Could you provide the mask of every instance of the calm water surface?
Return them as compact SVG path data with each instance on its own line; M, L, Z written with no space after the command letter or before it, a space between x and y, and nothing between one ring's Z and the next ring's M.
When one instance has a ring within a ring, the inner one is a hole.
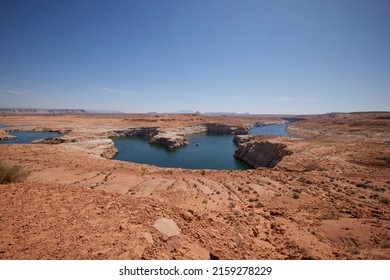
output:
M296 137L301 138L301 136L287 133L287 129L288 123L284 124L278 124L262 126L257 127L253 127L250 131L251 134L255 136L260 135L266 135L283 136Z
M29 131L13 131L8 134L13 135L17 137L16 139L0 140L0 144L27 144L32 143L32 141L40 139L49 138L60 137L64 135L56 132L49 132Z
M118 154L114 158L120 160L148 164L163 167L169 167L195 169L239 170L251 168L241 161L234 158L233 156L237 146L232 141L234 136L219 134L197 134L188 136L189 144L176 149L167 149L159 145L150 145L148 142L149 138L137 136L131 137L114 138L113 140L118 150Z
M155 166L194 169L238 170L249 169L248 165L239 160L234 158L233 156L237 147L233 142L233 135L213 134L197 134L188 136L189 144L176 149L167 149L159 145L150 145L148 142L149 138L145 136L122 137L113 139L118 152L114 159L139 163L155 165ZM251 134L256 135L270 135L289 136L296 137L296 135L288 134L286 130L288 124L278 124L252 128Z

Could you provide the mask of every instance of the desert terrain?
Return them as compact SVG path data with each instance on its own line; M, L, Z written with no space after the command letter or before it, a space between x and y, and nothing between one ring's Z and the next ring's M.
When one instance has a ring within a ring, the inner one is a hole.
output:
M390 259L390 113L361 113L296 116L302 120L289 124L288 131L306 138L257 136L241 144L240 157L260 166L247 170L192 170L160 167L113 160L116 150L111 139L116 136L146 134L153 136L156 143L174 147L185 145L186 135L201 131L241 134L254 125L286 122L283 118L276 116L238 116L176 115L116 115L62 114L44 115L2 114L0 122L9 126L0 129L0 138L7 138L12 130L58 131L64 134L60 141L46 140L42 143L30 144L0 144L0 159L30 169L31 173L24 181L0 185L0 259ZM168 233L155 225L162 217L167 221ZM270 162L261 163L260 154L271 158Z

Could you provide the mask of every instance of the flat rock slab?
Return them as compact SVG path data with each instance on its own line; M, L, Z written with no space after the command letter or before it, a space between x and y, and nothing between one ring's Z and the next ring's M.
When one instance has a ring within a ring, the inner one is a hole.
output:
M173 220L165 218L161 218L157 220L156 220L153 226L155 228L161 233L163 234L163 237L165 241L169 239L170 237L175 236L179 236L181 235L181 231L177 225Z

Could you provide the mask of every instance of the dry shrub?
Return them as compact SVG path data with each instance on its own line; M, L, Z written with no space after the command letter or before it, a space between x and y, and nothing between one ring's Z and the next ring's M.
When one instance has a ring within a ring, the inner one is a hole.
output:
M31 172L31 171L25 168L20 165L14 165L7 162L3 160L0 160L0 184L5 184L14 182L18 182L24 180Z

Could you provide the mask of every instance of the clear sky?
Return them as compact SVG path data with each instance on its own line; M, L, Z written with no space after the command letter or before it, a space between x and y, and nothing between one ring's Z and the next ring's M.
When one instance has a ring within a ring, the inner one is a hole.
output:
M322 113L339 111L390 110L390 1L386 0L190 0L129 0L125 1L71 0L0 0L0 107L76 108L118 110L125 112L174 112L182 109L205 112L296 113Z

